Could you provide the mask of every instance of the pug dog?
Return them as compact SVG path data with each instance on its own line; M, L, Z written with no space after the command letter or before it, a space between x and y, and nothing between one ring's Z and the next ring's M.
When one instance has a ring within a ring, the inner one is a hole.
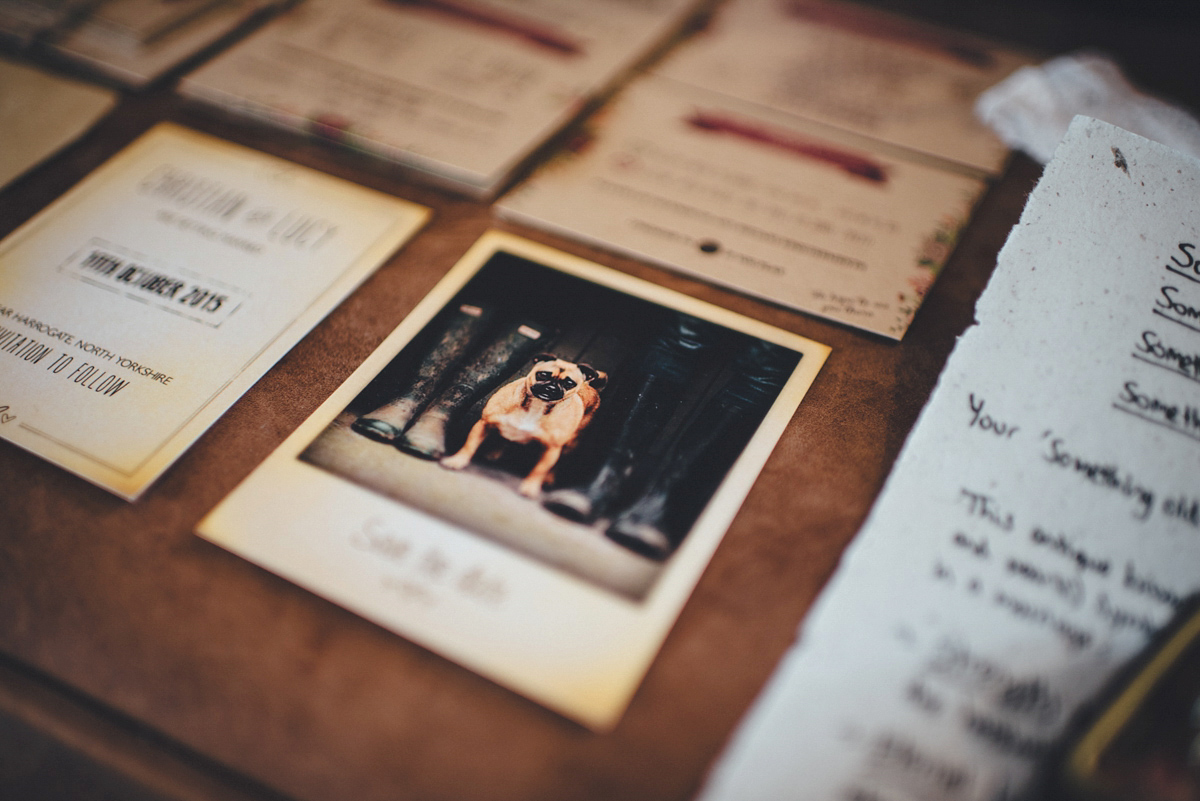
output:
M539 354L530 372L498 389L485 404L480 420L472 427L465 443L459 451L442 459L440 463L445 468L459 470L467 466L490 432L495 431L505 440L516 443L538 442L543 448L541 458L520 484L519 492L534 499L538 496L551 471L565 450L570 448L591 420L600 402L599 392L607 384L607 375L586 364L577 364L549 354Z

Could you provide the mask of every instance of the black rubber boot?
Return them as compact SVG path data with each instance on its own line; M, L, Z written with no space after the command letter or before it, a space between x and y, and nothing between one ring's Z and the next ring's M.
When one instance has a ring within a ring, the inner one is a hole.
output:
M657 560L663 560L678 547L709 500L712 493L741 453L797 363L800 355L790 350L760 340L738 353L731 373L716 394L697 411L679 433L654 475L628 508L616 517L606 533L609 538L636 552Z
M396 441L396 446L406 453L428 459L439 459L445 456L447 427L455 417L496 387L535 353L547 345L550 338L545 327L531 322L521 322L507 326L497 339L462 367L451 379L448 385Z
M681 312L671 317L649 347L632 381L622 382L625 388L614 401L623 411L624 421L591 481L579 486L557 489L547 494L542 504L550 511L577 522L589 523L603 516L620 495L635 467L637 459L644 458L649 445L661 434L664 426L679 408L688 384L702 358L721 334L719 328Z
M491 311L474 305L462 304L451 317L439 338L418 366L416 375L403 394L368 414L360 416L352 425L353 430L372 439L387 443L394 443L413 419L431 399L438 387L457 367L491 317Z

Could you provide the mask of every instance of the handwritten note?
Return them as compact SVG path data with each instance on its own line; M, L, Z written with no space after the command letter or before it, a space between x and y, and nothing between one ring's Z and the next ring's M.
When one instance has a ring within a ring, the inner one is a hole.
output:
M995 275L977 307L978 323L960 341L863 530L804 626L793 647L711 776L702 799L849 799L878 801L999 799L1013 797L1075 710L1166 621L1184 596L1200 587L1200 286L1200 162L1102 122L1077 117L1002 252Z

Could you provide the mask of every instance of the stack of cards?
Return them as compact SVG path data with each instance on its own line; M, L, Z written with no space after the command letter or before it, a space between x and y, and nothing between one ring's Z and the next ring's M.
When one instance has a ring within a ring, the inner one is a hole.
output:
M301 131L313 131L382 157L415 167L460 190L479 196L490 195L530 153L579 112L583 104L612 83L680 24L696 0L631 3L626 0L367 0L309 0L185 80L180 90L188 95Z
M1006 155L1004 145L971 116L976 95L1025 62L1021 55L857 6L819 0L732 0L704 30L589 121L567 149L503 201L500 211L509 217L585 239L767 299L899 340L948 255L988 176L998 171Z
M233 33L256 16L280 4L280 0L104 0L91 6L87 13L72 15L72 21L60 25L47 35L48 44L60 55L123 85L137 88L150 83Z
M37 41L62 58L82 65L112 81L131 88L141 88L221 42L255 18L282 4L286 0L0 0L0 43L19 50Z

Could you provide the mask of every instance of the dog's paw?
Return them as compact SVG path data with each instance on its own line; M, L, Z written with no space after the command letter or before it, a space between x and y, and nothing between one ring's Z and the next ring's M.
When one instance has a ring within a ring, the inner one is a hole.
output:
M520 494L526 497L534 499L538 498L541 493L542 482L538 480L526 480L521 482L519 489Z

